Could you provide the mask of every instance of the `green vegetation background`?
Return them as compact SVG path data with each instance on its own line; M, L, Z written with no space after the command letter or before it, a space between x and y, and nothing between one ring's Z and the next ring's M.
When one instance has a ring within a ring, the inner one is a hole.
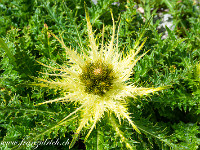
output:
M98 0L97 6L89 0L85 0L89 13L95 34L101 39L101 30L104 23L105 27L105 39L109 39L111 33L112 21L110 13L110 7L113 11L117 26L120 24L119 41L119 49L126 51L133 47L136 39L139 35L141 29L144 25L144 18L148 19L152 15L157 15L162 7L170 12L162 12L172 14L175 28L173 31L167 28L168 37L162 41L162 33L158 33L156 28L160 20L154 21L152 20L150 25L146 30L144 37L148 37L147 41L144 50L152 49L151 50L134 68L134 74L131 79L136 85L146 87L172 85L172 88L163 91L149 97L139 97L130 103L129 112L132 113L133 120L143 134L139 134L132 130L128 123L124 120L120 128L133 147L138 150L180 149L185 150L194 150L199 149L200 141L200 105L200 24L200 11L199 4L194 0L184 0L180 1L176 0L163 0L129 1L121 0L119 6L113 4L117 0ZM0 0L0 142L0 148L4 150L13 149L31 149L31 146L20 147L13 144L3 144L2 141L16 141L20 143L23 139L31 142L44 140L48 138L62 142L72 139L73 133L78 125L78 120L72 121L67 124L62 126L56 124L68 114L76 108L73 104L63 104L57 103L39 106L35 107L34 104L59 97L63 93L58 90L44 88L29 85L35 80L32 78L42 76L37 72L46 72L48 69L38 64L35 60L54 66L57 63L62 64L67 61L64 51L56 39L48 35L47 28L57 35L61 35L64 39L66 45L80 51L80 47L87 47L87 38L84 1L81 0ZM125 149L125 146L111 129L111 125L107 124L106 120L102 120L84 144L83 140L85 135L82 131L80 139L72 149ZM41 145L36 149L63 150L67 150L69 145L60 146L56 145L45 146ZM144 14L139 13L136 9L136 4L144 9Z

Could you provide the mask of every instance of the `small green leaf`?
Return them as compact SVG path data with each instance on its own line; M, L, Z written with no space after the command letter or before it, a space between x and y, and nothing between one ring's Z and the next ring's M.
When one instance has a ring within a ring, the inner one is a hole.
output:
M15 59L10 50L5 42L1 37L0 40L0 46L6 53L6 54L9 58L12 63L15 64Z

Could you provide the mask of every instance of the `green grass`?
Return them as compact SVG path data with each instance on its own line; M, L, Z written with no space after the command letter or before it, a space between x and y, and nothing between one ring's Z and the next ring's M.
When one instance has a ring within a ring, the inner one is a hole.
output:
M63 95L62 91L32 85L34 78L43 76L38 72L47 72L48 68L40 65L37 61L53 66L60 64L64 64L69 60L65 56L65 52L55 38L49 35L48 31L52 31L55 35L61 35L67 46L75 49L79 52L88 48L87 29L85 15L85 8L87 8L89 13L92 25L99 43L101 43L103 23L105 28L104 39L110 39L112 24L112 20L110 10L111 8L117 26L120 25L119 36L119 50L126 52L134 48L137 43L137 38L140 37L140 33L144 33L142 41L147 37L143 52L150 50L137 64L134 68L134 73L130 79L135 85L147 87L153 87L171 85L171 88L154 95L146 97L139 97L136 99L130 99L129 111L133 120L138 127L142 134L133 131L126 120L123 121L123 125L118 127L135 150L166 150L171 149L180 150L198 150L200 143L200 47L200 5L194 0L185 0L181 1L175 0L161 0L130 1L120 0L120 6L112 5L117 0L99 0L96 6L89 0L69 0L65 1L61 0L19 0L0 0L0 147L5 150L12 149L33 149L35 146L27 143L23 145L23 141L30 142L46 140L50 141L59 139L60 143L66 143L62 145L50 144L38 144L37 149L64 150L68 149L69 143L72 139L73 133L76 129L78 125L78 121L70 120L64 124L58 124L66 115L75 110L74 104L62 103L47 104L39 106L35 106L34 104L57 98ZM93 131L85 143L83 140L87 132L82 132L79 140L72 149L125 149L125 146L111 129L111 125L107 123L106 119L102 119ZM164 12L172 15L173 19L174 31L167 28L168 36L166 39L161 39L163 33L158 33L157 28L159 21L150 20L150 24L147 28L143 28L145 26L144 17L147 21L152 15L154 16L158 14L160 8L168 9L168 12ZM136 9L136 4L144 9L144 14L139 13ZM16 141L19 144L6 144L2 142Z

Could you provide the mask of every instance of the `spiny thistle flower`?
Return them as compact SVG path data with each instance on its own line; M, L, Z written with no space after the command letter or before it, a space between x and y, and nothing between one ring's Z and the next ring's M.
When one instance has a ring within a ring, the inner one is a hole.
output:
M89 39L89 44L90 50L86 52L83 50L81 54L65 46L63 39L56 36L52 33L51 34L61 43L62 47L66 50L66 54L70 57L70 61L72 62L70 67L62 66L58 68L51 67L39 62L41 64L55 71L60 71L60 74L47 74L54 76L60 76L57 80L45 79L37 79L44 83L39 83L41 86L44 85L55 88L60 88L64 90L67 94L63 97L56 99L37 104L38 105L55 102L73 102L78 104L76 110L64 118L61 122L65 121L67 119L73 115L78 112L80 112L79 125L75 132L73 139L70 145L71 148L76 141L81 130L85 127L89 127L90 129L85 138L86 141L92 131L95 127L98 121L102 119L105 113L113 113L118 119L120 123L120 119L127 119L129 123L136 132L141 133L132 120L128 111L128 105L126 97L132 97L134 98L139 95L140 96L157 91L164 89L164 87L152 88L148 88L138 87L132 83L128 82L130 77L133 73L133 68L136 64L136 62L142 58L146 53L139 56L137 56L140 51L144 45L145 41L139 46L139 41L141 37L136 42L135 47L131 50L124 56L118 50L118 35L115 41L115 25L114 20L112 14L113 24L113 28L111 40L106 44L104 44L104 40L102 40L102 44L100 49L95 39L88 13L86 13L87 26L87 30ZM110 119L111 123L117 134L121 137L122 141L126 143L126 147L132 149L130 144L126 142L125 137L121 133L114 120L110 114Z

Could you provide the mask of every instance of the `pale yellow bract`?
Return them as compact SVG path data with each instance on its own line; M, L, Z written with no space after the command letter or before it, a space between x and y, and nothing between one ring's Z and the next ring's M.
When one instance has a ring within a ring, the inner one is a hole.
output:
M113 113L118 119L120 123L120 119L126 119L136 132L141 133L132 120L128 111L128 105L126 97L133 97L140 96L162 90L165 87L151 88L138 87L132 83L128 82L130 75L133 74L133 68L136 64L146 53L139 56L137 56L146 41L145 39L140 45L140 41L136 41L135 47L127 52L126 56L122 56L118 49L118 34L115 40L115 25L113 17L113 33L110 41L105 44L103 39L100 48L95 39L88 13L86 13L87 29L89 40L88 44L90 48L86 53L83 49L81 54L65 46L63 39L58 37L51 33L61 44L66 51L66 53L69 57L71 62L71 67L63 66L56 68L51 67L39 62L41 64L55 71L60 71L60 74L47 74L54 76L60 76L59 80L41 79L37 79L41 82L39 86L47 85L53 88L60 88L68 93L63 97L38 104L38 105L55 102L73 102L78 104L76 110L64 118L61 122L62 122L78 112L80 113L79 124L72 141L70 145L70 149L73 146L77 139L79 134L84 127L89 127L90 129L85 138L86 141L87 139L99 120L101 120L105 113ZM110 121L113 126L113 128L121 139L125 144L127 148L132 149L131 145L127 141L117 126L114 118L110 114Z

